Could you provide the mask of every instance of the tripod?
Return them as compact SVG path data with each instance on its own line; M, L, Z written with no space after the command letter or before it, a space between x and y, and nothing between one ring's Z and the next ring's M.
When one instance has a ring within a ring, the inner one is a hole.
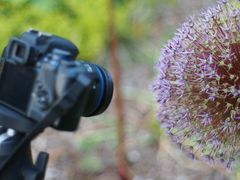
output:
M43 180L44 178L48 160L48 153L44 152L40 152L36 161L36 163L33 163L31 152L31 141L41 133L43 132L46 127L52 126L57 119L63 117L64 113L69 111L78 100L76 97L82 97L81 101L79 105L79 113L82 112L85 105L88 93L92 82L82 77L79 77L76 82L72 84L62 97L58 99L50 109L41 113L41 118L37 119L37 116L35 119L31 119L1 104L0 105L0 172L0 180Z
M48 159L48 153L42 152L39 154L35 164L33 162L31 152L31 146L29 142L28 144L21 148L9 162L4 171L0 176L0 179L10 179L29 179L40 180L44 179L44 177L47 165ZM0 162L3 162L11 156L11 152L21 140L24 136L22 133L17 133L12 130L10 130L5 128L1 128L0 133L0 137L2 137L2 141L0 145Z

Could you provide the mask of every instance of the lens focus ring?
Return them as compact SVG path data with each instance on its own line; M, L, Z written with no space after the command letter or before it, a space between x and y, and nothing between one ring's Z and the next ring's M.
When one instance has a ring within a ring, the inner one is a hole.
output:
M86 104L86 107L83 113L83 116L87 117L97 115L103 113L109 105L111 101L113 93L113 84L112 79L109 73L103 68L95 64L88 64L92 67L93 71L97 78L97 80L94 85L94 87L90 93L89 92L89 97Z

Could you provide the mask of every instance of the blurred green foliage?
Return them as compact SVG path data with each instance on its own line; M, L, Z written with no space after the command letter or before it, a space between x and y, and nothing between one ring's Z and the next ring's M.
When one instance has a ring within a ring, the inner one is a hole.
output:
M239 1L234 0L230 0L233 1L234 6L238 7L239 8L240 8L240 4Z
M90 154L95 153L96 150L101 148L102 144L107 147L113 149L117 146L117 134L114 132L118 131L116 129L116 119L114 116L110 115L107 115L103 116L97 116L93 117L90 119L85 119L90 123L100 128L98 128L94 129L93 133L89 133L79 137L77 145L81 150L83 152L92 153ZM91 129L87 130L91 132Z
M13 0L3 1L0 1L0 22L1 26L0 31L0 37L1 41L0 48L2 49L6 44L9 38L14 35L19 34L31 28L37 29L59 35L71 40L77 45L82 53L81 58L94 59L103 51L107 34L107 15L106 0L89 1L81 0L32 0Z
M11 36L18 35L30 28L37 29L64 37L74 42L79 48L81 53L79 58L93 60L99 60L107 57L109 37L108 28L108 20L109 14L108 7L108 0L96 0L92 1L84 0L0 0L0 43L0 51L5 46ZM174 0L159 0L161 1L153 0L136 0L132 1L120 0L116 0L116 7L115 11L116 15L116 26L119 39L120 48L125 47L123 53L128 54L126 59L131 60L139 59L138 55L143 56L138 50L139 42L148 39L151 34L153 23L159 16L158 8L160 3L162 3L170 5L177 2ZM151 15L155 12L155 16Z
M97 154L90 154L84 157L83 158L79 163L80 164L80 168L86 173L101 173L103 171L104 167L104 166L101 160L98 156Z

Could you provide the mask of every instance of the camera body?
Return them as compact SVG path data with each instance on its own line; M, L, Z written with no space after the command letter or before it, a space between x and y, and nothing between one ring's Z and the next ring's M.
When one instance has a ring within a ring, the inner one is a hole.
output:
M79 52L76 46L71 42L63 38L54 35L43 33L35 30L31 30L23 33L19 38L13 37L5 48L1 58L0 67L0 104L5 106L24 116L30 118L34 121L41 121L43 112L49 110L54 104L60 98L67 92L69 86L76 81L78 77L91 81L91 87L87 89L86 93L82 94L81 97L76 97L78 100L76 104L68 112L64 112L64 116L54 121L53 127L60 130L71 131L75 130L77 127L79 122L80 116L92 116L102 113L108 106L111 100L113 91L113 85L111 77L105 69L95 64L75 60ZM81 102L85 99L84 103ZM84 83L82 85L84 89Z

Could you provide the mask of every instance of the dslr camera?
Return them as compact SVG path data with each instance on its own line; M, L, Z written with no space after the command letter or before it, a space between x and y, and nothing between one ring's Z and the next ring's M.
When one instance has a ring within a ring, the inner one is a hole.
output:
M71 42L63 38L49 34L40 32L36 30L31 30L20 35L20 37L12 37L8 44L5 48L2 55L0 65L0 105L9 109L21 116L25 117L39 123L43 118L44 113L50 110L60 98L69 93L69 87L80 79L78 86L82 89L82 93L75 97L75 104L67 111L61 112L64 115L55 120L51 126L58 130L73 131L77 128L81 116L87 117L97 115L103 112L108 106L112 98L113 90L113 83L110 74L104 68L92 63L75 60L79 52L76 46Z

